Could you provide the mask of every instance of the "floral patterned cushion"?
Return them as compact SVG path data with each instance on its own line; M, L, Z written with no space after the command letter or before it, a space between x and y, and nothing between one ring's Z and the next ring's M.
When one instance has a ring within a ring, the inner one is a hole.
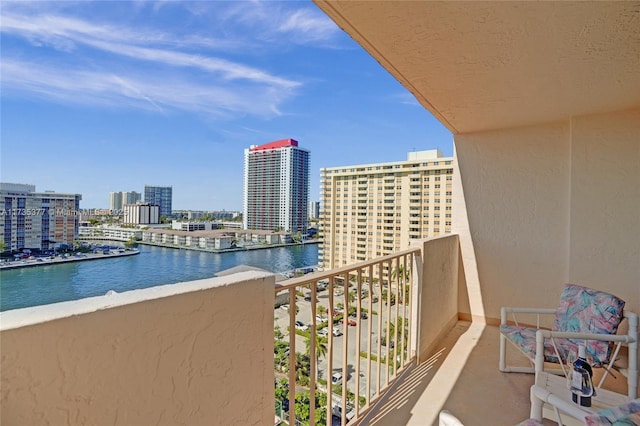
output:
M500 332L516 345L531 361L535 361L536 345L536 333L537 329L511 325L501 325ZM577 353L577 345L566 339L554 339L560 356L562 361L558 359L551 339L545 339L544 346L544 353L545 361L556 363L566 363L567 358L573 353Z
M562 293L559 306L556 311L553 331L577 332L604 334L615 334L622 319L625 302L614 295L573 284L567 284ZM587 356L592 364L598 366L606 363L610 357L614 342L588 341L587 346ZM582 340L572 340L573 344L577 345Z
M585 423L589 426L608 426L613 425L617 426L640 425L640 399L635 399L620 406L600 411L590 415L585 418Z

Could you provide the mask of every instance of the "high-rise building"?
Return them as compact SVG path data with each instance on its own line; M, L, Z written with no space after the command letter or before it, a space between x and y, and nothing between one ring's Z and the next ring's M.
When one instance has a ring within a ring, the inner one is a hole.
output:
M123 192L122 195L122 199L123 205L126 204L134 204L141 200L141 193L135 191L132 191L128 192Z
M141 200L141 193L134 191L128 192L110 192L110 209L113 211L121 212L125 204L134 204Z
M19 251L26 249L39 250L51 250L58 244L72 244L78 235L79 217L79 203L82 198L81 194L64 194L51 191L37 192L35 185L4 183L0 183L0 200L2 204L0 214L0 236L6 245L6 250Z
M316 201L314 201L309 204L309 218L312 219L319 219L320 215L320 202Z
M135 204L125 204L123 207L123 224L158 224L160 215L159 212L159 206L150 204L145 202L139 202Z
M164 216L169 217L172 215L172 186L167 187L153 186L145 185L144 194L144 201L150 204L159 206L159 210L160 216Z
M254 145L244 151L244 182L243 225L244 229L277 230L306 233L308 226L309 170L309 151L298 146L298 141L291 139L285 139L261 145Z
M122 209L123 203L122 196L123 192L111 192L110 195L110 210L115 211Z
M453 157L443 158L438 149L429 151L410 152L406 161L325 168L321 169L321 211L320 228L323 238L319 254L319 266L328 269L375 258L408 248L411 240L451 233Z

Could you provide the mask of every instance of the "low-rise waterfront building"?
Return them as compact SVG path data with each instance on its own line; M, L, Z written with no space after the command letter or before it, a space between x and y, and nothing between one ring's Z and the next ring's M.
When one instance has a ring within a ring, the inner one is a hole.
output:
M189 248L215 250L221 250L230 249L236 247L248 247L262 245L268 245L289 244L294 242L291 233L254 230L250 231L240 230L226 230L222 229L189 231L170 229L144 229L141 233L141 241L147 243L162 245L178 246Z
M99 226L79 226L79 238L88 240L95 239L101 239L119 241L128 241L132 238L139 240L142 238L142 230L138 228L127 228L115 226L103 225Z
M190 231L201 231L219 229L223 227L222 223L209 221L208 222L192 221L178 221L174 220L172 223L171 229L175 230Z

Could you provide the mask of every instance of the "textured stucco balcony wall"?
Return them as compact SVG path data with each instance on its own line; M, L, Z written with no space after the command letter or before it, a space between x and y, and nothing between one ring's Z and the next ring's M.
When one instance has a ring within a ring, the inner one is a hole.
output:
M273 330L274 276L263 272L244 272L235 275L163 286L45 306L0 313L2 353L1 368L1 423L5 425L72 424L153 425L199 424L222 425L264 425L273 422Z
M459 240L457 235L448 235L418 242L421 247L422 253L421 262L418 263L421 284L418 291L419 304L418 321L418 362L424 361L431 353L436 344L449 333L458 320L459 304L459 270L460 266L459 257Z
M475 311L472 296L469 315L481 314L491 319L498 319L500 306L556 307L564 283L571 282L613 293L627 301L627 308L636 312L640 310L640 171L640 109L577 117L549 124L460 135L455 137L461 191L455 195L464 198L464 203L454 202L454 222L460 235L463 257L474 261L465 262L465 268L476 267L477 279L467 281L470 289L479 289ZM470 270L466 277L472 276L474 271Z

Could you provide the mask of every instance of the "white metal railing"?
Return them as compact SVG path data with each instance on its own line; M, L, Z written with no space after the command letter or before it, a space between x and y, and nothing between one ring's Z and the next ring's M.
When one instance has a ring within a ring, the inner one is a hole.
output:
M295 423L315 425L322 416L326 416L326 424L331 426L333 414L339 417L342 425L359 418L378 400L393 381L415 358L416 352L411 330L414 325L414 302L412 295L418 274L413 272L420 248L411 248L385 257L291 279L276 285L276 305L288 305L288 310L276 308L275 327L286 326L288 335L288 373L286 377L288 394L288 417L295 413L297 389L309 389L309 403L308 418L298 419ZM296 336L306 339L306 354L299 351ZM314 402L317 396L319 400L318 408ZM281 343L275 348L282 348L285 344Z

